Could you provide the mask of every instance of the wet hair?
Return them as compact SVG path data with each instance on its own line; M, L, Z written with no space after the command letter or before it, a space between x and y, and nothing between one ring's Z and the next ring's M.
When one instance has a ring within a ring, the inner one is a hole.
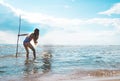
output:
M37 40L39 36L39 29L37 27L34 31L35 39L33 40Z
M39 32L39 29L37 27L34 31L34 33L37 32Z

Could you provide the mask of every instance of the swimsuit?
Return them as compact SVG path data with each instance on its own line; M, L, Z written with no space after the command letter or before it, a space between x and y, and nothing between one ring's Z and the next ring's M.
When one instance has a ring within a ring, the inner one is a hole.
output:
M26 37L24 41L22 42L25 43L26 43L31 41L29 37Z

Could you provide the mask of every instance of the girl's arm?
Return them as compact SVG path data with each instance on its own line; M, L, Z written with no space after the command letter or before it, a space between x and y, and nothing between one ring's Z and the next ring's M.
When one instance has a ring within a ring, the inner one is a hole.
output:
M38 42L37 41L38 39L38 35L36 38L33 34L33 39L35 46Z
M17 36L27 36L29 34L20 34Z

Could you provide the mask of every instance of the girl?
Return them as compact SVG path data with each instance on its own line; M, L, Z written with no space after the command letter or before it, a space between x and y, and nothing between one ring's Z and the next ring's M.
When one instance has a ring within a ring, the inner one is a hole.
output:
M29 58L29 52L28 48L30 48L33 52L34 59L36 59L36 53L35 49L31 43L30 44L31 40L33 40L35 45L37 44L37 41L39 37L39 29L36 28L34 31L34 33L29 34L31 35L25 34L21 34L17 36L27 36L23 42L24 48L25 46L26 53L26 57Z

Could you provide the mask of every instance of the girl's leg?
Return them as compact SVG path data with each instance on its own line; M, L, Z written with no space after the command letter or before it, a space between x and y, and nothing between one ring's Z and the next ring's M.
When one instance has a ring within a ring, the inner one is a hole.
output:
M22 44L24 45L26 52L26 58L29 58L29 54L28 45L27 43Z
M34 59L36 59L36 53L35 49L30 42L28 46L33 52Z

